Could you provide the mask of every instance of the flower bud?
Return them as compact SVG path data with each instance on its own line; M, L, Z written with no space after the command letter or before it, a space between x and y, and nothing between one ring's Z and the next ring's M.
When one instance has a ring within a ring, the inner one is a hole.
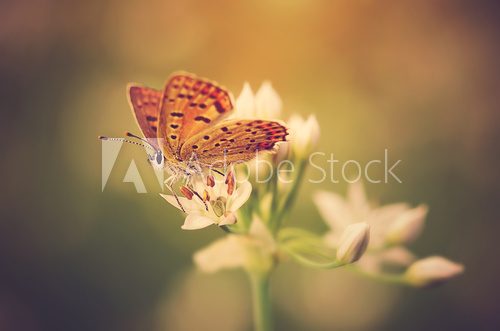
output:
M339 244L336 255L338 261L344 264L352 263L360 259L364 252L365 252L369 242L369 225L366 223L354 223L356 224L349 225L344 231L340 239Z
M289 140L284 142L280 142L277 146L277 151L273 156L272 154L272 159L274 164L279 165L282 161L287 160L289 159L290 149L290 144Z
M394 222L389 228L386 234L386 241L387 243L396 245L409 243L413 241L421 234L428 209L426 205L421 205L417 207L406 211L401 214Z
M300 157L307 157L307 155L316 145L319 138L320 130L319 125L315 116L311 114L305 121L301 116L297 115L293 115L287 123L290 129L290 139L292 146L292 150L294 154Z
M272 84L268 81L264 81L261 86L255 95L255 99L256 117L264 119L275 119L279 118L281 112L282 106L282 102L277 92L273 89Z
M414 262L407 270L405 274L406 281L410 284L417 287L428 287L440 284L453 278L463 273L464 269L463 265L451 261L445 258L438 256L432 256Z
M251 119L249 118L270 119L277 119L280 115L282 107L282 102L278 94L273 88L271 83L265 80L255 95L249 85L246 81L242 90L235 103L235 109L234 116L237 118L244 118Z
M255 99L254 94L248 82L245 82L242 90L240 94L236 100L235 107L235 112L238 118L253 118L256 116L255 111Z

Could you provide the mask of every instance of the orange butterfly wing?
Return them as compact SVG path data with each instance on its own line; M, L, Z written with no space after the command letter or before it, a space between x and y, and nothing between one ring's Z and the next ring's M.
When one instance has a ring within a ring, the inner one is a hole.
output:
M134 84L130 84L128 87L128 92L129 102L134 113L137 123L146 139L154 146L158 148L157 134L159 121L158 116L160 101L162 96L162 92L154 89Z
M182 161L181 150L183 144L191 137L207 128L212 126L228 115L229 115L233 108L232 98L228 91L210 80L186 73L174 73L167 82L160 104L159 117L158 138L165 142L162 145L165 156L171 160Z
M243 162L248 161L256 157L256 153L263 151L274 151L276 143L285 141L288 134L286 127L280 123L275 121L255 120L244 120L233 119L220 122L215 126L207 129L190 138L181 148L181 158L184 160L189 160L195 152L197 160L203 165L210 166L219 167L237 162Z

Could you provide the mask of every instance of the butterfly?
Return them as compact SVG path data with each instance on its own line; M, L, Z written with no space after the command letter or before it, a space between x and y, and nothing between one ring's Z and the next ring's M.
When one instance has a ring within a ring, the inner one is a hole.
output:
M221 168L233 164L251 160L260 152L273 152L277 143L285 141L288 134L286 127L281 122L257 119L241 119L227 118L233 113L233 99L229 91L215 82L186 72L176 72L169 77L163 90L154 89L138 84L129 84L128 89L129 102L138 125L144 137L144 141L155 151L149 160L156 167L168 167L175 174L183 173L187 175L194 170L193 163L198 171L207 168ZM141 139L133 134L127 135Z
M175 168L184 169L194 156L201 165L215 167L238 162L243 162L253 159L258 151L273 151L277 142L286 141L287 128L279 122L254 119L226 119L233 110L233 103L231 94L224 88L212 81L187 73L174 73L168 80L163 91L131 83L128 88L129 101L137 122L145 138L155 149L158 155L162 156L167 165ZM157 157L154 161L158 162L161 158Z

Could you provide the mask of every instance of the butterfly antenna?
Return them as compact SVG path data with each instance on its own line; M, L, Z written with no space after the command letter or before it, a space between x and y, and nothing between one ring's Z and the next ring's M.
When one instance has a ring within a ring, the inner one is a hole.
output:
M97 137L101 140L112 141L116 141L128 143L144 147L145 148L152 149L155 153L156 151L157 150L150 145L152 144L145 145L145 144L129 140L125 138L116 138L104 136L99 136Z
M156 152L156 149L148 140L138 136L130 132L126 131L125 134L126 136L137 139L145 143L155 150Z

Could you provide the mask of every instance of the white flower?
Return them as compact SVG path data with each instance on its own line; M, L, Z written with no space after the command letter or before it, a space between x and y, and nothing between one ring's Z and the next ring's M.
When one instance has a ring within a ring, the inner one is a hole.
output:
M307 156L312 149L316 146L319 138L320 132L320 128L315 115L311 115L305 120L299 115L295 115L297 114L291 116L287 123L289 127L290 131L290 138L291 148L293 152L300 157Z
M404 244L413 242L417 237L421 234L427 213L428 209L425 205L421 205L417 207L406 211L399 215L397 219L390 225L387 231L386 237L386 241L390 244Z
M274 240L269 231L259 218L254 218L248 235L244 235L230 234L195 253L194 260L197 266L203 271L209 273L215 272L224 269L241 267L253 271L266 271L270 269L274 262L273 255L276 250L276 245Z
M360 222L366 222L370 227L370 240L367 251L357 265L366 272L377 273L383 272L384 267L389 266L400 268L407 268L416 258L403 245L415 240L421 232L427 212L427 207L423 205L413 208L404 203L398 203L381 206L374 206L368 202L362 183L358 181L349 185L346 199L333 192L320 191L315 194L313 199L320 213L330 229L325 236L325 241L327 245L334 248L339 247L341 235L350 225Z
M463 273L464 271L464 266L439 256L432 256L414 262L407 270L405 274L405 278L409 284L419 287L426 287L440 284L453 278Z
M338 246L336 256L338 261L344 264L352 263L358 260L363 254L366 250L369 240L370 228L368 224L364 223L356 223L348 226L343 233Z
M218 226L234 224L236 221L236 211L250 198L252 187L248 181L241 181L236 184L233 177L232 172L229 172L226 181L216 181L212 180L210 185L206 184L200 180L195 180L193 184L193 189L197 194L188 195L191 190L183 186L180 191L187 190L186 197L178 197L179 201L187 214L182 229L187 230L194 230L203 228L216 223ZM181 209L176 199L173 195L168 195L160 194L166 201L179 209Z
M246 258L246 247L245 243L247 239L242 236L230 234L212 243L194 254L194 260L197 266L203 271L208 273L212 273L222 269L238 268L245 265Z
M269 119L278 119L280 115L282 107L282 102L279 96L272 86L270 82L264 81L255 96L248 82L245 82L242 90L236 101L235 108L234 117L252 119L250 118Z
M321 215L331 230L326 236L327 242L333 246L337 246L340 236L348 225L360 222L366 222L370 227L370 241L369 248L379 249L383 247L387 244L386 240L388 231L394 223L399 217L412 209L406 203L399 203L391 204L379 207L374 207L368 201L362 183L359 181L349 185L346 200L338 194L332 192L322 191L318 192L312 197Z
M406 248L402 246L398 246L394 247L390 247L374 253L370 253L364 254L362 259L357 264L359 267L367 272L375 274L378 273L382 273L385 266L400 268L402 267L405 268L415 261L416 257Z

